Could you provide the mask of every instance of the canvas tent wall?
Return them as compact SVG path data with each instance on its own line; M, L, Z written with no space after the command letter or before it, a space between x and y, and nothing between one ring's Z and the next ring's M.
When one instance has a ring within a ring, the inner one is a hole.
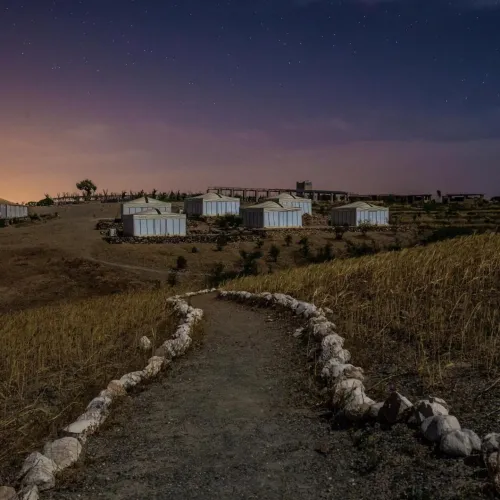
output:
M163 212L156 208L151 208L142 212L123 215L123 232L124 236L144 237L159 236L185 236L187 227L186 220L186 215L182 214L169 213Z
M8 219L23 218L28 217L28 207L23 205L19 205L6 203L0 203L0 219Z
M240 199L221 195L214 193L207 193L186 199L184 203L184 210L188 215L209 216L221 216L229 214L238 215L240 212Z
M346 224L350 226L358 226L363 223L367 223L371 225L389 225L389 209L386 207L378 206L363 202L355 202L339 207L333 208L331 214L331 221L333 226L340 226Z
M148 209L154 208L158 210L163 213L171 213L171 203L161 201L154 198L148 197L142 197L126 202L121 205L121 216L137 213L141 212Z
M270 199L267 201L273 201L285 207L300 208L302 213L312 215L312 201L313 200L286 193L283 193L278 196Z
M265 202L242 209L243 219L244 226L251 228L279 228L302 227L302 212L300 208L296 207L286 207L278 203L271 201L265 201Z

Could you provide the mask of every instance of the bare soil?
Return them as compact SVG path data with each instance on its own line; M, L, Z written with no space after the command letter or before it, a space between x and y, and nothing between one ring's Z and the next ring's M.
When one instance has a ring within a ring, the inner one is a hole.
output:
M193 298L193 305L204 309L207 316L203 331L194 348L187 356L175 362L170 372L114 410L113 416L101 433L90 440L84 463L60 477L58 489L48 493L47 497L55 500L72 499L256 499L461 499L488 498L490 494L484 472L475 459L466 462L437 457L433 449L417 441L412 431L403 425L384 431L377 427L346 429L333 427L305 361L305 345L292 336L297 320L206 297Z

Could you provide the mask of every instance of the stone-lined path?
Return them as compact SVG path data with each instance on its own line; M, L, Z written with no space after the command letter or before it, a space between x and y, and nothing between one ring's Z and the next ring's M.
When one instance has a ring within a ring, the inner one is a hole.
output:
M348 431L332 431L327 421L319 417L321 412L306 365L305 347L291 335L297 326L286 320L268 321L269 312L214 299L213 295L192 298L192 305L205 310L206 320L199 341L185 357L176 361L163 377L116 409L99 435L91 438L83 465L58 484L58 489L44 494L42 498L130 500L143 499L207 500L242 499L359 499L416 498L433 474L424 463L415 468L413 463L422 451L432 470L433 460L425 447L416 443L406 428L388 433L376 432L358 434ZM447 485L451 494L461 488L461 477L468 473L450 468L451 476L445 478L438 472L439 490L429 498L454 498L446 496ZM412 447L409 454L400 451L401 443ZM409 488L416 496L401 497Z

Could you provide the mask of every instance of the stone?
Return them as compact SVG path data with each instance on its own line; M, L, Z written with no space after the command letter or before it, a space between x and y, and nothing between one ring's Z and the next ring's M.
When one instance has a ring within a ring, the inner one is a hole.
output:
M482 442L481 449L483 455L487 455L495 452L500 451L500 433L489 433L484 437Z
M302 336L304 332L304 328L297 328L293 334L293 337L297 338L298 337Z
M108 391L108 397L114 398L126 396L126 391L123 384L118 380L112 380L108 385L106 390Z
M82 418L81 420L77 420L64 428L63 432L65 436L73 437L77 439L82 443L84 443L89 435L93 434L104 420L103 418L99 419ZM84 414L86 417L88 415Z
M179 356L185 353L190 346L192 341L191 337L186 334L182 334L176 338L165 341L162 347L164 350L166 358L174 358Z
M440 450L447 455L455 457L467 457L472 453L473 449L472 440L468 433L467 433L462 430L454 430L444 434L441 439L440 444Z
M152 344L148 337L147 336L143 336L139 341L139 346L142 351L147 351L151 350L152 346Z
M472 447L472 451L479 452L481 451L481 447L482 443L481 440L477 434L473 431L469 429L462 429L462 433L463 432L468 435L469 438L471 442Z
M413 406L411 402L405 397L399 393L394 391L389 396L384 403L379 413L381 420L391 425L407 419L410 415L411 410Z
M339 407L344 407L351 401L355 399L358 401L362 401L364 394L364 387L362 382L356 379L344 379L337 383L334 388L333 393L333 402L334 406Z
M367 413L367 414L370 418L378 420L380 417L380 412L384 404L384 402L374 402L370 407Z
M369 411L371 407L375 402L365 394L364 389L358 388L350 393L350 399L346 403L344 407L344 414L346 418L353 421L357 421L362 419L366 416Z
M344 339L336 334L330 334L322 339L321 344L321 351L320 360L325 363L328 360L333 357L342 350Z
M312 334L315 339L320 340L330 335L331 334L335 334L335 325L331 322L326 321L322 322L317 322L312 324L311 331ZM341 336L336 336L343 340Z
M29 486L21 489L19 493L19 496L20 500L39 500L39 490L37 486L33 485L34 486Z
M434 416L444 415L448 415L449 413L448 407L444 401L440 400L442 403L437 401L437 398L430 398L428 399L419 401L415 404L413 416L412 423L419 425L427 418Z
M122 376L119 380L119 381L123 386L125 390L127 390L137 385L142 381L143 375L142 371L138 371L134 372L131 372Z
M49 458L38 452L33 452L28 456L23 465L19 476L21 478L21 486L24 488L33 486L37 486L40 491L54 488L55 484L55 477L54 475L57 469L57 465Z
M362 368L353 366L352 364L347 364L338 362L334 357L325 364L321 372L322 377L328 380L333 381L340 378L348 378L357 379L363 382L364 378L364 373Z
M19 498L14 488L6 486L0 486L0 500L18 500Z
M151 378L157 375L161 370L164 364L165 358L160 356L154 356L148 360L148 365L144 368L143 372L144 372L146 378Z
M81 453L82 449L81 443L76 439L72 437L63 437L63 438L47 443L43 450L43 454L54 462L57 466L59 471L71 466L77 461Z
M440 415L429 417L422 422L421 427L421 431L426 439L432 442L439 442L446 433L456 430L461 430L461 427L456 417L449 415Z
M91 400L89 404L87 405L86 410L89 411L93 411L97 410L101 412L101 413L105 413L108 412L110 407L112 403L112 399L108 397L104 397L100 396Z

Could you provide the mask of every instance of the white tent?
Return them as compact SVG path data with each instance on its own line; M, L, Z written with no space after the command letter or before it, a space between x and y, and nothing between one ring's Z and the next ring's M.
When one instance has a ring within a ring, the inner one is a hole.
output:
M186 215L182 214L170 213L163 212L156 208L151 208L141 212L123 215L123 232L125 236L147 237L156 236L186 236Z
M189 215L212 216L221 216L231 214L238 215L240 211L240 199L221 195L214 193L206 193L193 197L187 198L184 202L184 206L185 212Z
M251 206L242 209L243 217L243 225L252 228L279 228L302 227L302 212L300 208L296 207L286 207L278 203L271 201L267 201Z
M171 213L171 203L161 201L154 198L148 197L141 197L124 203L121 206L121 216L142 212L143 211L152 208L158 209L160 212L167 213Z
M273 201L285 207L289 207L300 208L303 214L312 214L312 200L307 198L303 198L298 196L287 193L282 193L278 196L270 199L267 201Z
M339 226L347 224L350 226L357 226L363 223L374 225L389 225L389 208L370 204L362 201L358 201L342 206L333 208L331 212L331 221L333 226Z

